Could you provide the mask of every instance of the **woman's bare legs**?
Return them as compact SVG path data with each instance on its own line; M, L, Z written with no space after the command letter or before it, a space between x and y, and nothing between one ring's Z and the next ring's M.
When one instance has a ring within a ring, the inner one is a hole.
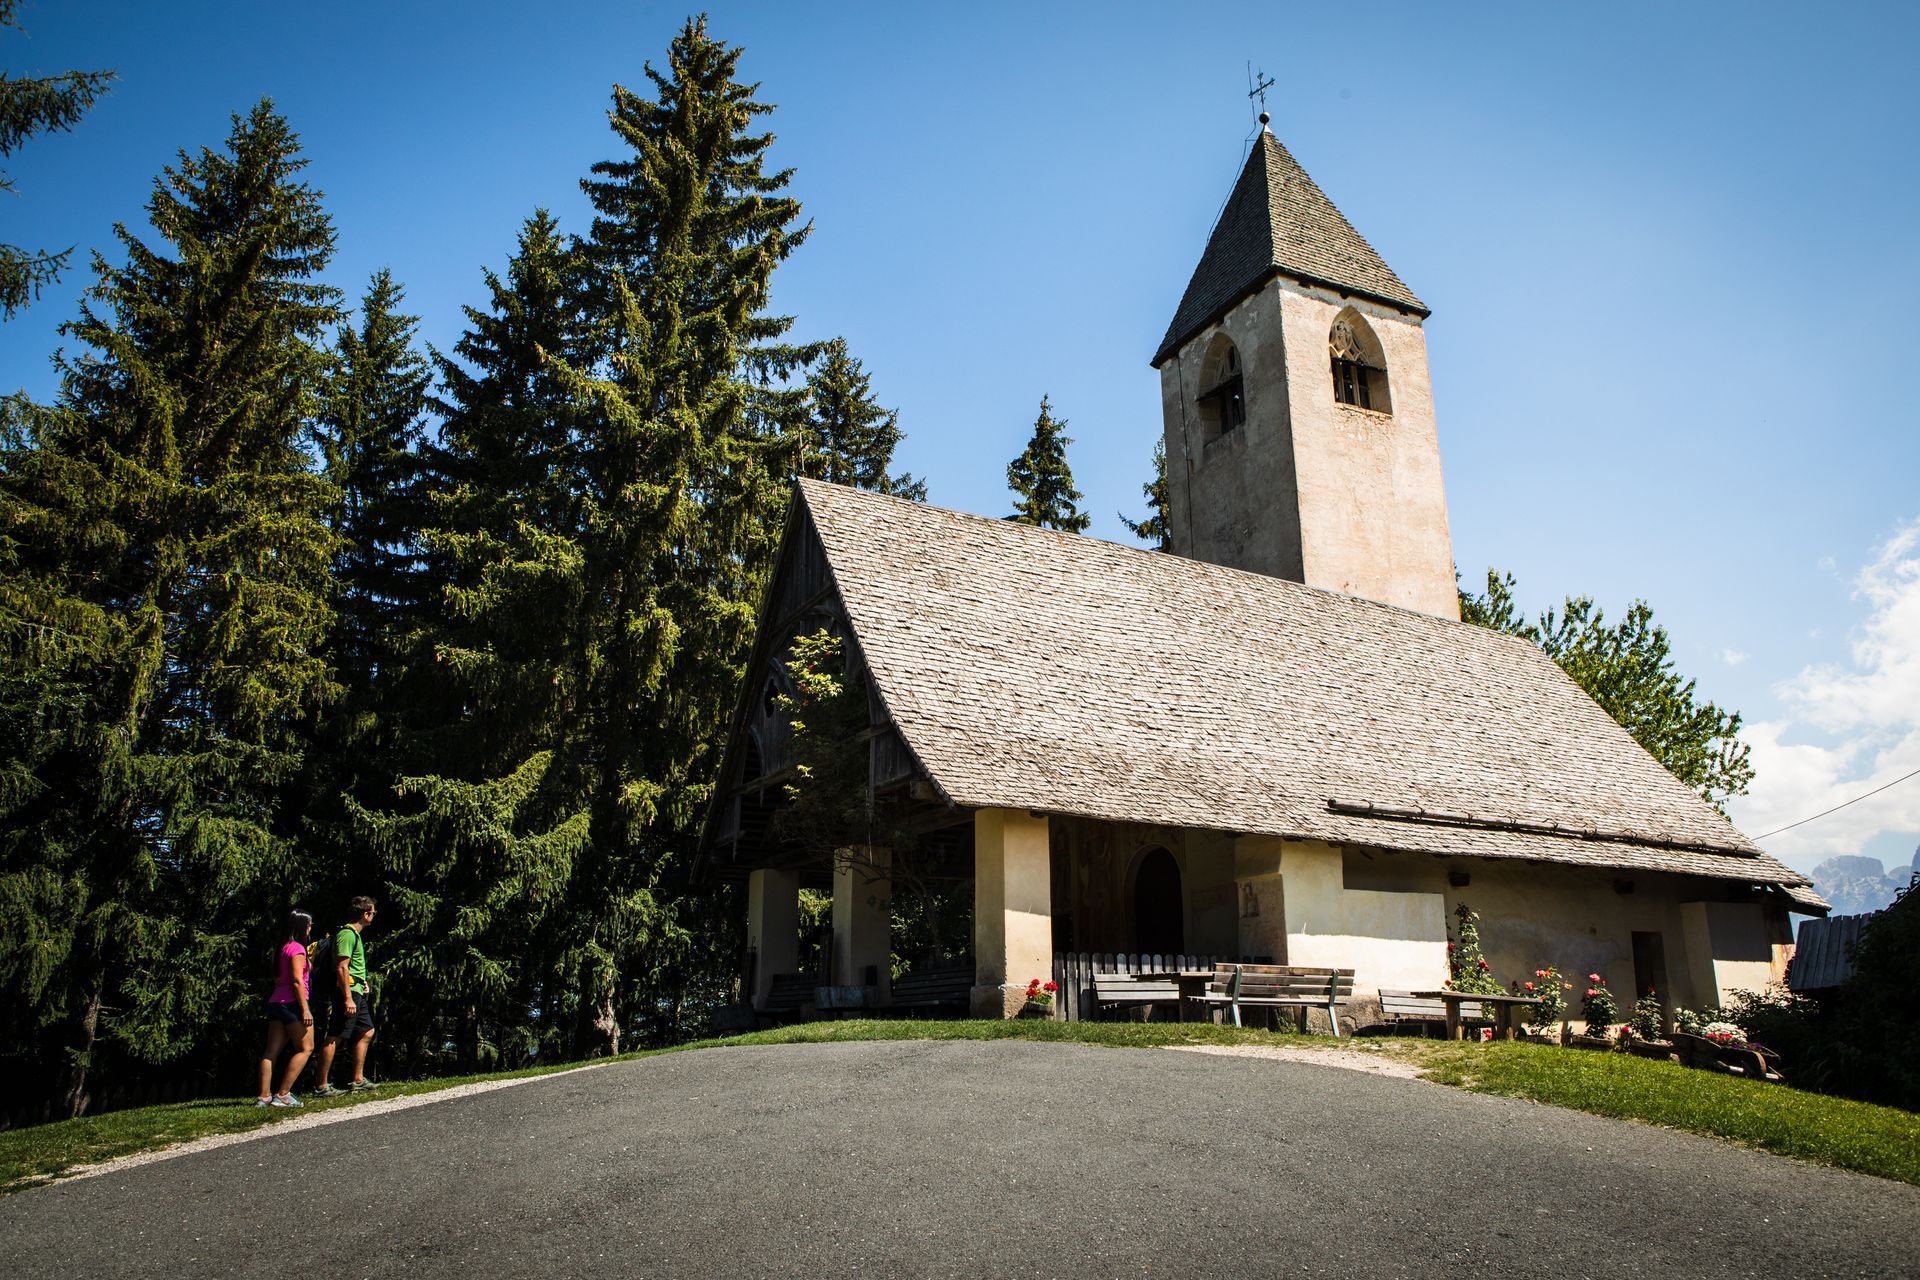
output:
M279 1093L288 1094L304 1068L313 1048L313 1027L309 1024L292 1024L286 1027L288 1044L293 1050L283 1071Z
M260 1061L259 1080L259 1098L263 1101L269 1100L273 1067L280 1052L286 1047L288 1026L277 1019L269 1019L267 1045Z

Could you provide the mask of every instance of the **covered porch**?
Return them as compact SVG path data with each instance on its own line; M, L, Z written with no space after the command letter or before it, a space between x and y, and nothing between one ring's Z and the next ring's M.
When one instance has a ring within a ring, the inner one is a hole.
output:
M1356 968L1361 988L1436 985L1446 976L1446 901L1442 892L1346 888L1342 852L1326 844L989 808L954 814L933 858L920 851L915 868L896 867L888 849L865 847L841 851L830 867L759 867L747 872L747 962L743 993L757 1009L766 1009L780 977L800 972L802 960L800 890L810 886L831 892L828 934L810 976L819 987L849 990L845 999L862 1007L892 1008L892 978L952 958L911 954L895 913L896 877L932 877L971 891L968 1013L979 1018L1016 1016L1032 979L1053 979L1064 990L1057 1016L1093 1016L1083 986L1094 965L1106 971L1150 971L1238 958L1297 965Z

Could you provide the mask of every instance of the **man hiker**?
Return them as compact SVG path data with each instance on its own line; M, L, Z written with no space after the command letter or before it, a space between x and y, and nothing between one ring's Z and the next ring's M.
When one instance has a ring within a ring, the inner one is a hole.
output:
M349 920L335 935L327 978L333 985L333 1013L329 1035L318 1053L318 1084L311 1096L327 1097L346 1092L359 1092L376 1086L365 1079L365 1061L374 1030L363 932L373 920L376 910L375 899L362 895L349 900ZM336 1047L351 1045L353 1073L350 1083L342 1090L332 1086L329 1078Z

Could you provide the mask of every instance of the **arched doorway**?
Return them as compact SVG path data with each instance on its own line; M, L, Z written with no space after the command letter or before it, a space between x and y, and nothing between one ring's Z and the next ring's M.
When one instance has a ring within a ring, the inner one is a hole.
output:
M1133 891L1135 944L1139 953L1164 955L1184 953L1184 906L1180 869L1167 849L1155 847L1142 856L1135 870Z

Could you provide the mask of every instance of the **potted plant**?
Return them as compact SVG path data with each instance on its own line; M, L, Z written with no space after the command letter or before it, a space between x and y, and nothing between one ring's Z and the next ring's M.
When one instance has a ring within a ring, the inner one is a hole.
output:
M1532 980L1514 984L1513 993L1536 998L1540 1004L1530 1007L1527 1016L1526 1027L1530 1037L1559 1044L1567 1009L1566 994L1574 988L1553 965L1535 969Z
M1612 1035L1612 1023L1617 1010L1617 1002L1599 973L1590 973L1587 977L1588 984L1583 995L1581 1010L1585 1025L1584 1034L1571 1036L1570 1043L1579 1047L1611 1051L1615 1047Z
M1657 1059L1675 1058L1674 1045L1665 1038L1664 1020L1665 1016L1664 1008L1653 988L1649 987L1645 994L1637 1001L1622 1034L1622 1042L1627 1049L1639 1056Z
M1057 987L1056 983L1050 980L1044 981L1035 977L1030 983L1025 995L1025 1002L1017 1016L1024 1019L1048 1019L1052 1017L1052 1008Z

